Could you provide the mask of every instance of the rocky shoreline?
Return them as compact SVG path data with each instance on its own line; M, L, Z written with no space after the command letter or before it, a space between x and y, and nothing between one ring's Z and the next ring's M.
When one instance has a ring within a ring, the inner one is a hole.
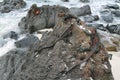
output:
M75 7L68 8L63 6L53 5L55 6L45 5L39 7L35 4L33 4L29 10L26 16L22 18L20 22L18 24L19 27L21 32L19 33L12 31L7 34L3 36L3 39L10 38L16 40L15 43L16 49L10 51L6 54L4 56L0 57L0 79L3 80L61 80L59 79L66 80L79 80L77 79L86 80L114 80L111 70L111 66L109 62L109 56L107 52L105 51L116 51L116 52L120 50L120 25L118 24L111 24L115 18L112 16L119 17L119 5L115 4L109 4L102 7L106 10L100 11L101 16L92 14L91 8L89 5L85 5L79 8ZM19 9L25 7L26 3L22 0L21 0L18 5L15 6L11 8L6 8L10 10L8 10L1 8L0 11L2 13L6 13L16 9ZM0 4L0 6L5 7L9 5L10 6L14 6L10 4L11 3L15 1L13 1L8 3L9 0L5 4L5 0ZM108 25L104 26L103 24L93 23L99 21L102 19ZM27 35L23 38L19 40L19 35L23 34ZM52 31L39 31L42 29L47 29L45 28L49 29L52 28ZM89 1L87 0L79 0L84 3L89 3ZM35 36L36 34L38 35L42 35L42 37ZM1 44L0 46L2 46L5 44ZM65 2L68 1L69 0L65 0ZM95 36L98 35L98 37Z
M93 79L98 80L114 80L111 72L111 68L110 64L108 60L109 59L108 55L100 41L94 28L83 27L85 26L80 22L82 21L78 22L77 20L74 16L67 14L60 13L56 24L55 25L52 32L47 33L46 35L41 38L41 41L36 42L33 46L29 47L28 51L26 52L21 52L21 50L19 54L19 50L15 50L8 53L3 57L2 58L6 62L1 62L1 65L5 66L5 64L10 64L5 68L7 69L2 69L5 67L1 67L1 73L8 74L7 76L3 75L1 75L1 79L5 80L9 79L10 80L21 80L21 78L24 80L58 80L60 79L65 80L69 79L74 80L80 79L85 80ZM81 25L81 28L77 27ZM84 32L84 28L86 28L86 29ZM18 56L20 57L15 57Z

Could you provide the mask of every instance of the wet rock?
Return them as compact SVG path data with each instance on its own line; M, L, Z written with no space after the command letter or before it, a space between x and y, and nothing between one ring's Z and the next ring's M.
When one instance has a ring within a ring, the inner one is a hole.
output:
M69 0L61 0L64 2L69 2Z
M18 25L19 25L21 32L22 33L27 33L25 32L34 33L36 31L41 30L39 29L49 28L53 28L56 23L57 17L58 14L61 13L64 15L66 13L70 13L81 16L91 14L90 6L88 5L84 6L80 8L72 8L69 10L68 8L61 6L53 6L45 5L41 7L37 7L37 5L35 4L33 4L28 12L28 13L25 18L24 16L19 23Z
M120 39L119 35L111 34L109 32L98 30L99 36L100 34L101 43L103 43L103 45L104 45L106 50L109 51L115 51L113 52L118 51L120 50Z
M78 8L74 7L70 8L70 13L75 15L78 16L90 15L91 14L91 10L89 5L86 5L80 8Z
M15 46L18 48L26 48L27 46L27 48L36 42L40 40L35 36L33 35L28 35L22 39L15 42Z
M48 28L53 28L56 22L58 13L63 13L63 14L68 12L68 8L67 8L60 6L54 6L44 5L41 7L37 7L37 5L35 4L33 4L28 12L29 13L25 16L27 17L23 17L20 22L19 25L21 32L22 33L26 33L27 32L32 33L38 30Z
M115 4L107 4L105 7L105 9L119 9L119 5Z
M120 3L120 0L115 0L115 2Z
M80 2L89 2L89 0L80 0Z
M17 32L11 31L5 35L4 36L3 38L6 39L4 38L9 38L17 40L18 38L18 34L16 33Z
M120 52L120 38L116 38L114 37L112 38L111 39L111 40L113 43L114 44L118 47L116 48L118 52L119 50Z
M91 22L99 20L99 16L97 15L92 15L94 16L90 15L92 16L85 16L84 19L85 22Z
M107 25L106 28L106 30L107 28L110 33L115 33L120 35L120 24L115 24L111 25Z
M22 49L15 49L8 52L8 53L1 57L0 58L0 80L11 80L11 79L13 76L15 72L19 67L21 63L20 61L25 54L24 54L26 50Z
M115 10L111 12L117 17L120 17L120 10Z
M22 0L4 0L4 1L0 3L0 12L3 13L7 13L13 10L20 9L20 8L24 8L26 5L26 3Z
M8 55L7 58L4 56L0 58L0 68L0 79L3 80L29 80L66 80L68 79L75 80L79 79L84 80L88 80L91 78L97 80L114 80L112 75L111 68L108 58L108 55L101 43L100 44L98 39L98 41L95 40L99 38L98 37L96 31L94 28L90 28L86 27L86 31L87 30L93 31L91 34L87 35L82 27L85 25L80 25L76 19L69 16L69 18L67 17L66 19L67 14L63 15L65 16L58 17L57 23L54 28L53 31L46 35L43 36L45 36L43 40L42 38L41 41L35 43L35 45L31 46L28 51L23 54L25 55L22 55L22 58L18 56L17 58L16 55L12 55L12 57ZM80 52L80 49L86 48L91 49L84 52ZM95 47L93 43L97 43L96 48L94 49L91 48L94 47ZM83 61L85 62L81 64L79 63ZM92 35L92 38L89 36ZM1 62L1 61L5 61L6 62ZM81 28L78 27L82 26L81 27ZM95 34L94 31L94 29L95 30ZM93 50L93 54L92 51L92 49ZM99 47L101 46L102 48ZM79 68L82 67L81 69ZM91 41L91 45L90 43Z
M109 23L113 22L113 18L114 20L112 13L109 11L102 11L101 13L101 17L105 22Z
M91 23L87 24L88 27L92 27L100 30L105 31L107 30L104 26L103 24L98 24L92 23L90 24Z

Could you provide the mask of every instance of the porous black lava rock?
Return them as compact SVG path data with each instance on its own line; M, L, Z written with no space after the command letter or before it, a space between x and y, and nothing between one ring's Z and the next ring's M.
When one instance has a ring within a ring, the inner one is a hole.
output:
M21 9L19 8L23 8L27 5L26 4L23 0L2 0L4 1L0 3L0 12L3 13L7 13L11 11Z
M85 24L89 27L91 27L104 31L108 30L106 28L106 26L105 28L103 24L91 23L90 23Z
M107 24L106 29L111 33L119 34L120 36L120 24L114 24L110 25L108 25Z
M67 79L76 80L80 79L83 80L88 80L92 79L97 80L114 80L112 74L111 70L111 66L108 59L108 55L104 48L100 42L95 29L93 28L84 27L84 25L80 23L74 18L66 14L64 15L59 15L58 20L57 18L57 23L54 28L52 32L51 32L38 42L37 42L33 45L29 47L28 51L24 52L13 51L8 53L8 54L1 57L0 58L0 80L69 80ZM78 27L80 26L85 28L87 29L80 28ZM84 62L81 64L79 63Z

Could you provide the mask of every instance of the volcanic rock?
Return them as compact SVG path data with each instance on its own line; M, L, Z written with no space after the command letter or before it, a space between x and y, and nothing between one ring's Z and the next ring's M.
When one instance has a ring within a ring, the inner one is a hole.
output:
M106 28L106 30L107 28L110 33L115 33L120 35L120 24L113 24L111 25L107 25Z
M89 0L80 0L80 2L89 2Z
M86 5L80 8L78 8L74 7L70 8L70 12L68 12L77 16L79 16L90 15L91 13L91 9L89 5Z
M20 54L14 54L14 52L8 54L0 58L0 79L3 80L29 80L69 80L67 79L76 80L80 79L83 80L88 80L92 79L97 80L114 80L112 74L111 70L111 66L108 59L108 55L103 46L100 42L96 30L97 29L85 27L83 23L77 21L75 17L74 19L73 16L68 14L64 14L66 15L62 15L57 18L57 22L52 32L51 32L43 38L38 42L29 48L30 49L21 56L23 57L19 56L16 57L16 55L22 55Z
M102 11L101 14L102 19L106 22L109 23L113 22L113 18L114 20L113 15L110 11Z
M0 12L3 13L7 13L11 11L16 10L22 8L23 8L27 5L26 4L23 0L4 0L4 1L0 3Z
M15 42L15 46L18 48L24 48L28 47L38 41L39 41L38 37L37 37L33 35L25 35L27 36L22 39Z
M27 32L32 33L38 30L48 28L53 28L56 22L58 13L67 13L68 12L68 8L67 8L60 6L54 6L44 5L41 7L37 7L37 5L35 4L33 4L28 12L27 16L22 18L19 24L19 26L21 30L22 34L23 33Z
M12 31L10 31L10 32L4 35L3 38L6 39L4 38L9 38L17 40L18 38L18 34L16 32Z
M52 28L55 26L57 18L57 16L59 13L63 13L64 16L64 13L71 13L75 15L80 16L91 14L91 10L89 5L86 5L80 8L70 8L70 11L68 8L61 6L54 6L44 5L41 7L37 7L37 5L35 4L33 4L28 12L28 13L25 18L24 16L19 23L18 25L19 25L21 32L22 33L27 33L25 32L34 33L36 31L41 30L39 29Z

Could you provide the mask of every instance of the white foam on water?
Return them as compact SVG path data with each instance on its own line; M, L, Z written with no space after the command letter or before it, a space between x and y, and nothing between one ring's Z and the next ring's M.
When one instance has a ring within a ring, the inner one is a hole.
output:
M4 46L0 48L0 56L2 56L6 53L12 49L16 48L15 47L14 44L15 40L9 40Z
M0 0L0 2L3 2L3 0Z

